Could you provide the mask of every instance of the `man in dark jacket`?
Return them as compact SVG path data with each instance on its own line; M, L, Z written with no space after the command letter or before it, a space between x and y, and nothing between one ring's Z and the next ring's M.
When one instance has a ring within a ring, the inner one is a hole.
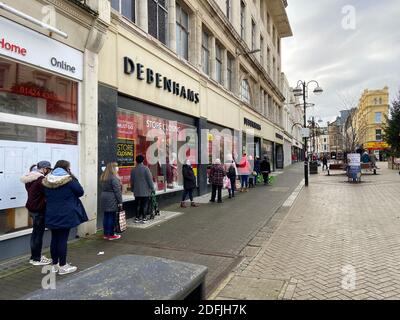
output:
M20 179L25 185L28 195L26 206L29 212L29 216L32 218L33 228L30 241L31 251L31 257L29 262L33 265L47 265L51 263L51 260L41 255L43 241L43 237L45 229L45 217L46 203L43 184L42 186L42 181L51 170L51 164L47 161L40 161L36 166L32 167L31 171Z
M136 204L136 214L135 223L146 223L147 220L146 217L147 208L149 204L149 200L151 193L155 191L154 186L153 178L149 168L143 164L145 158L141 155L137 155L136 160L137 164L135 168L132 169L130 181L131 185L131 189L134 195Z
M324 155L322 160L323 164L323 166L322 170L324 171L325 168L328 169L328 160L326 156L327 155Z
M263 160L260 165L260 170L263 176L264 184L265 185L267 185L269 182L269 173L271 172L271 168L270 163L268 159L269 158L265 156Z
M184 181L184 191L182 196L181 207L184 208L186 207L185 202L188 195L191 202L191 207L198 207L198 205L194 202L193 195L193 191L196 187L196 177L195 177L193 169L189 160L188 159L186 163L182 168L182 173Z

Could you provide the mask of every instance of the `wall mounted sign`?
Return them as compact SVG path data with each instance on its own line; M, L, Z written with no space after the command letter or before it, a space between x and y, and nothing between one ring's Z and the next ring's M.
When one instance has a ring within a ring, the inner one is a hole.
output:
M262 126L259 124L249 119L245 118L244 119L244 125L251 127L255 129L260 130L262 129Z
M146 68L142 63L136 63L128 57L124 57L124 73L128 75L136 75L136 78L141 81L146 81L146 83L150 85L154 85L158 89L163 90L184 99L197 104L200 102L200 94L185 86L159 73L154 71L150 68Z
M48 37L42 34L0 16L0 56L4 56L55 72L79 80L83 80L83 53L62 43Z
M276 134L275 136L277 136L275 137L281 140L284 140L284 137L281 135L277 133Z

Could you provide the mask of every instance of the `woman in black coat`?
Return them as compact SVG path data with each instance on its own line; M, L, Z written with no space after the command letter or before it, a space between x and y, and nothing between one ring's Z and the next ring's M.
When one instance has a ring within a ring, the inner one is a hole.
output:
M184 166L183 164L182 171L184 182L184 190L182 198L181 205L182 208L186 208L185 202L188 195L190 199L192 208L193 207L198 207L198 205L194 203L193 198L193 191L196 187L196 178L194 174L193 167L192 169L189 159Z
M260 170L263 176L264 184L265 185L267 185L269 182L269 173L271 172L271 168L270 163L267 157L265 156L263 161L260 164Z

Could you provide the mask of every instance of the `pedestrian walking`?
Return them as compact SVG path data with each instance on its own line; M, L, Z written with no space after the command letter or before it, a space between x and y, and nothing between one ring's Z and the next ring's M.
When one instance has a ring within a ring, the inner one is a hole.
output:
M71 172L70 163L65 160L59 160L56 164L52 172L47 175L43 180L46 202L45 224L47 228L51 230L51 244L50 248L53 266L52 271L62 275L77 271L77 267L67 263L67 243L70 230L87 221L88 217L82 203L79 198L84 195L84 190L76 177Z
M271 171L271 166L269 160L267 156L264 156L264 158L262 162L260 164L260 170L263 176L264 184L265 185L269 184L269 175Z
M218 203L222 203L222 190L225 173L224 167L221 164L221 163L220 159L216 159L215 162L210 171L210 181L212 185L212 194L210 202L215 202L216 196L218 192Z
M141 154L136 157L136 167L132 169L130 181L131 185L131 189L133 192L135 199L136 206L135 223L146 223L147 219L146 215L150 199L152 192L155 192L154 184L152 175L149 168L144 165L144 158Z
M362 156L361 158L361 162L364 163L369 163L370 161L370 157L367 151L365 151Z
M106 169L101 175L100 179L102 190L100 198L101 198L101 206L104 214L103 219L103 232L105 240L116 240L121 238L121 235L115 234L116 219L118 212L123 209L122 190L122 184L118 175L118 164L115 162L111 162L106 165Z
M376 163L377 162L377 158L375 154L373 153L371 153L370 156L370 160L372 168L378 169Z
M191 207L198 207L198 205L194 202L193 195L193 191L196 187L196 179L190 160L186 160L186 164L183 165L182 169L182 173L184 181L183 180L184 187L184 191L182 197L181 206L182 208L186 208L185 202L188 195L191 202Z
M235 162L232 157L233 156L228 155L227 157L227 161L224 166L224 169L226 173L226 175L230 182L230 188L228 188L229 197L230 199L235 197L236 185L237 170Z
M256 157L256 158L254 162L254 174L255 172L254 183L256 187L257 184L258 177L261 173L260 166L261 162L259 157Z
M41 161L36 165L31 166L29 173L20 178L21 182L25 184L25 188L28 194L28 198L25 206L28 210L29 215L32 219L32 226L33 228L30 241L31 255L29 263L36 266L39 266L51 264L52 261L45 256L42 256L42 252L43 238L45 230L45 219L46 203L44 189L42 182L46 175L51 172L51 164L47 161Z
M323 164L323 168L321 169L324 171L325 167L327 171L328 169L328 160L325 154L322 159Z
M239 174L241 179L241 188L240 192L246 192L248 191L249 183L249 175L251 174L252 170L250 162L248 160L246 153L244 153L238 165L237 164Z

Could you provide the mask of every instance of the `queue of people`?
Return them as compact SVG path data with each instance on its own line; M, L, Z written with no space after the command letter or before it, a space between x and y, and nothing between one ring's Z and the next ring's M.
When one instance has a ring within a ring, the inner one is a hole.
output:
M46 161L41 161L36 165L31 166L30 172L20 179L25 185L28 195L26 206L33 221L33 229L31 237L31 257L29 262L33 265L40 266L52 264L52 271L61 275L69 274L76 271L78 268L67 263L67 246L70 230L89 220L80 198L84 195L84 190L76 177L72 174L69 161L59 160L52 169L50 162ZM51 260L41 254L45 227L51 231L51 242L50 246Z

